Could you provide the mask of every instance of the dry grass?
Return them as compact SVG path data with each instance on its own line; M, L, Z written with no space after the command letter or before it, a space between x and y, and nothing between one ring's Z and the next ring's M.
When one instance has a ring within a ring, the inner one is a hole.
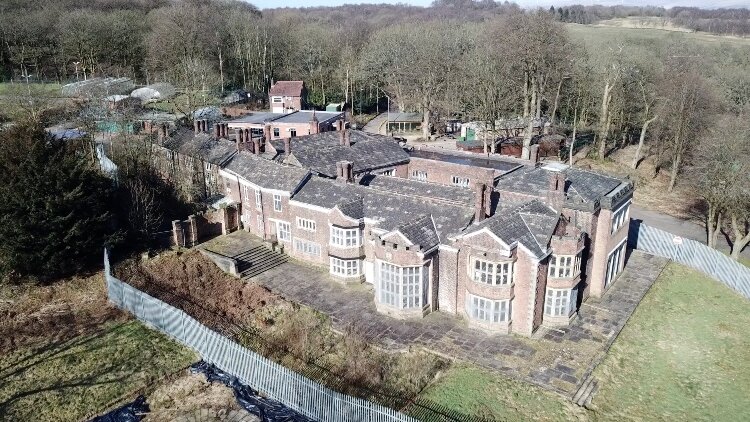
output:
M42 342L46 343L63 341L84 334L92 332L106 322L125 319L126 315L112 307L108 306L102 273L98 272L87 276L79 276L61 280L48 285L41 285L30 282L24 282L16 285L0 284L0 353L24 346L36 344Z
M211 383L206 380L204 375L187 373L171 382L166 383L156 388L147 398L151 411L143 421L149 422L162 421L170 421L207 411L213 412L219 417L232 414L234 418L230 420L257 420L238 405L231 389L218 382Z
M657 211L679 218L703 222L699 211L702 205L694 196L686 186L684 181L678 178L677 185L672 192L668 192L669 178L669 169L662 169L659 174L654 177L654 171L655 167L653 158L649 157L640 163L637 170L630 169L630 165L636 146L628 146L609 155L605 161L601 161L593 159L583 159L576 162L576 166L587 166L593 169L620 176L627 176L634 180L636 187L634 198L634 203L645 208Z

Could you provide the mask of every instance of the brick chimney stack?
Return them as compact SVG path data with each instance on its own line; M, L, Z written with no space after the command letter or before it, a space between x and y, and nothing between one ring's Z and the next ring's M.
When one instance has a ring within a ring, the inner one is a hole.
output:
M288 157L291 153L291 138L284 138L284 145L285 157Z
M254 146L254 152L257 156L258 155L261 153L261 140L260 138L256 138L253 140Z
M196 134L200 133L200 120L194 120L194 133Z
M310 126L309 129L310 134L315 134L319 133L319 122L316 116L315 110L313 110L312 118L311 119L309 123Z
M220 138L221 136L221 124L219 123L215 123L214 126L214 134L216 138Z
M565 175L559 171L549 171L548 202L550 206L557 210L561 210L565 199Z
M530 161L535 164L539 161L539 144L535 144L530 146Z
M486 216L485 201L485 184L481 182L475 182L475 224L484 220Z

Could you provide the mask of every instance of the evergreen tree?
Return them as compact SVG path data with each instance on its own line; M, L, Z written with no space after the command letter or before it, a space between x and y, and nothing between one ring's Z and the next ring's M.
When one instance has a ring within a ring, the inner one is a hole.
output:
M112 183L97 170L83 148L77 147L74 140L52 140L38 123L25 123L0 132L0 225L0 273L12 272L47 279L72 274L100 261L103 246L111 240L112 214L109 209L114 192Z

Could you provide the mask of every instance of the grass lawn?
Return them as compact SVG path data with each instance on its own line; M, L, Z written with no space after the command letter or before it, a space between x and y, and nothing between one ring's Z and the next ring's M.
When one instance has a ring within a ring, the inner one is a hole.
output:
M469 415L481 416L490 419L516 421L534 420L541 421L575 420L584 418L586 411L560 396L529 384L492 373L473 366L454 366L448 370L438 382L426 390L422 397L453 410Z
M747 329L750 324L750 303L723 285L696 271L671 263L642 302L614 344L609 354L594 374L600 381L600 390L593 402L598 420L706 420L721 421L750 420L750 336Z
M103 331L96 334L80 336L57 344L20 349L0 357L0 420L26 421L79 420L104 409L113 400L136 389L145 387L152 382L189 364L197 359L194 353L155 331L135 321L123 323L111 323L105 326Z

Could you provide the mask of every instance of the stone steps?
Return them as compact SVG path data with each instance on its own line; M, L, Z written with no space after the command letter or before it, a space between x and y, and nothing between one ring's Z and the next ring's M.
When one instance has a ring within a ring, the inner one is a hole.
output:
M579 406L589 408L595 394L598 390L598 382L593 376L589 376L584 382L573 397L572 401Z
M234 257L238 264L238 271L242 279L246 279L254 277L270 269L287 262L288 257L282 253L277 251L273 251L266 247L261 245L253 248L245 252Z

